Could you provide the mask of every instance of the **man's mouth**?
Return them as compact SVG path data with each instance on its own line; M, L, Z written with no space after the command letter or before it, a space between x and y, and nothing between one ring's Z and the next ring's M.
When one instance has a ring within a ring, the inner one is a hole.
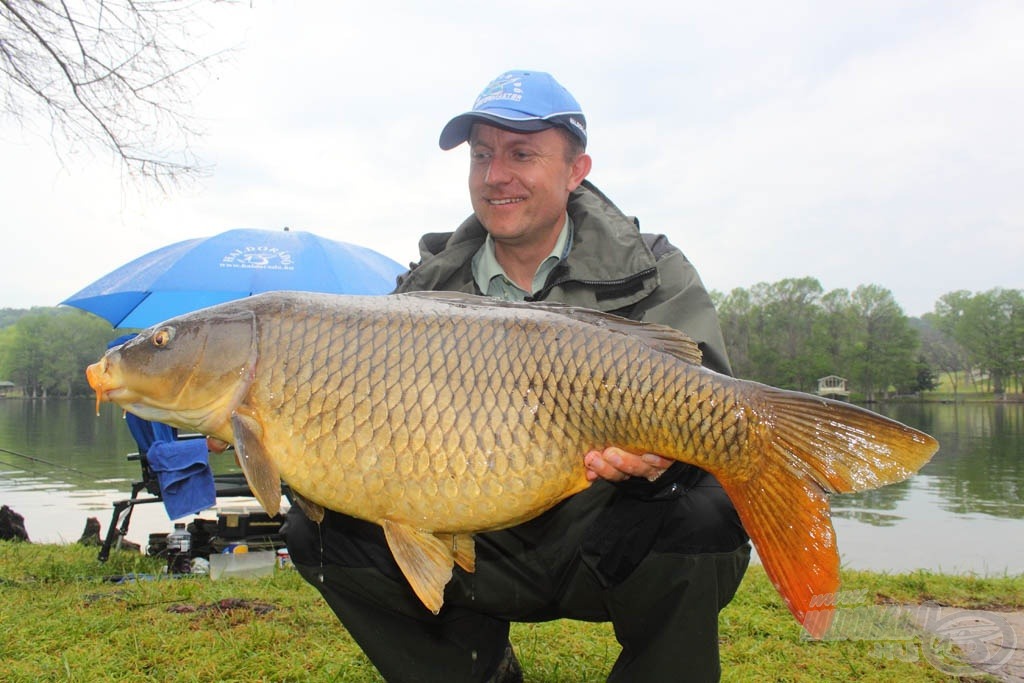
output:
M501 199L487 199L488 204L495 206L499 206L508 205L520 202L525 201L524 198L505 198Z

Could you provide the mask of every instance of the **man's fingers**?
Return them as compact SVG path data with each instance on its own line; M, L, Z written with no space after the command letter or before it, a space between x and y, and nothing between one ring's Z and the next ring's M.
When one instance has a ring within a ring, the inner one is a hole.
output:
M592 481L598 478L602 478L612 481L622 481L631 476L642 477L652 481L656 478L670 465L672 461L653 454L635 454L612 446L602 451L592 451L585 456L585 464L587 468L587 478Z
M608 452L592 451L585 456L585 464L587 468L587 478L591 481L601 478L611 481L623 481L629 476L628 473L623 472L616 467L605 454Z

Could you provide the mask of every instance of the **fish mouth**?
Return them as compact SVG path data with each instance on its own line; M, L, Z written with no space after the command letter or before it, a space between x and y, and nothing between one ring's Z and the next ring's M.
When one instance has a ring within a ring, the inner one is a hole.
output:
M124 410L146 420L157 421L183 428L194 429L205 435L212 435L226 441L231 440L230 417L248 383L240 383L240 389L225 396L218 396L186 410L175 408L175 401L155 401L124 382L117 362L110 363L106 356L86 368L86 376L90 386L96 392L96 414L100 415L100 407L103 402L113 402Z
M96 394L95 410L98 417L100 413L102 402L110 402L121 406L126 409L124 405L131 400L131 392L125 387L115 381L110 372L105 357L99 361L86 367L87 381Z
M100 406L103 401L113 401L111 394L117 394L119 387L114 387L110 386L110 376L108 371L106 358L104 357L99 361L88 366L86 370L87 381L96 394L96 412L99 416Z

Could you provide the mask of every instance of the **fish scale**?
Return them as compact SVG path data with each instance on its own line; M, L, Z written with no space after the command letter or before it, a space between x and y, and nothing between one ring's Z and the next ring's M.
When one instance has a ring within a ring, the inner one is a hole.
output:
M793 614L813 636L825 633L834 602L820 598L839 589L839 559L829 513L828 494L868 489L907 478L938 450L934 438L856 406L722 376L700 366L697 345L677 331L582 309L543 303L515 304L451 293L421 293L376 298L278 292L224 304L168 321L109 353L86 372L99 400L113 400L137 415L191 429L234 443L251 489L270 514L278 512L282 478L314 520L328 508L380 524L398 564L425 606L437 613L455 564L470 572L475 568L472 534L507 527L532 518L588 485L582 455L611 445L636 453L654 453L701 467L715 475L735 505L767 571Z
M356 495L346 490L377 491L384 487L381 480L397 470L403 477L401 501L390 501L377 511L401 522L419 522L427 516L422 499L429 499L430 514L437 514L435 496L441 496L443 532L462 533L481 523L494 527L505 521L480 517L495 514L490 505L466 507L465 489L492 491L496 495L542 496L545 508L558 501L561 490L580 487L585 478L581 459L560 457L564 453L581 453L597 445L598 434L584 442L581 424L603 422L621 406L597 399L602 390L617 383L628 363L624 353L605 358L599 379L583 393L594 398L590 405L605 408L600 415L572 410L572 392L557 387L567 358L592 364L602 358L595 344L573 357L556 348L558 333L512 316L504 336L523 340L508 346L522 350L516 355L502 354L485 338L490 331L468 320L439 315L419 324L416 336L388 335L370 320L332 327L330 349L341 349L330 366L313 367L308 348L324 338L309 334L317 325L297 312L288 312L282 322L260 333L268 348L285 350L302 363L280 363L256 398L285 423L297 425L296 433L331 433L337 442L329 453L318 440L304 445L309 454L281 467L282 476L300 493L307 489L312 502L335 508L337 503L318 494L327 489L349 501ZM337 420L334 413L309 413L303 387L318 386L318 393L352 396L352 419ZM505 426L496 430L494 447L481 449L480 426L497 422ZM489 367L516 369L516 374L498 375L511 390L495 391ZM483 350L475 356L439 352L445 342ZM408 379L409 368L417 368L407 392L388 391ZM395 441L406 442L394 433L411 433L406 448L392 448ZM310 468L309 461L333 463L331 468ZM388 324L410 329L414 323L402 320ZM304 481L308 479L319 480L316 494ZM454 440L461 448L453 455L447 445ZM469 402L470 393L488 397L481 401ZM538 358L530 348L551 349ZM349 360L357 355L371 358L367 363ZM516 410L514 403L518 395L525 409ZM411 467L400 463L411 458Z

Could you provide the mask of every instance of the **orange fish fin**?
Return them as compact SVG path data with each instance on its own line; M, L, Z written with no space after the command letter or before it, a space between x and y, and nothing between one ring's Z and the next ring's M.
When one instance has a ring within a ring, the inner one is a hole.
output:
M827 494L865 490L904 480L923 466L939 448L934 438L875 413L853 405L796 392L753 384L748 450L760 458L747 476L716 472L751 537L767 573L787 603L788 608L812 636L821 638L831 621L834 596L839 587L839 558Z
M761 396L757 401L753 421L761 423L762 443L771 442L771 450L781 459L783 466L795 471L802 471L829 493L846 493L872 489L905 480L927 463L938 449L939 444L933 437L869 410L851 404L800 393L759 385Z
M766 572L791 612L813 637L821 638L831 621L833 600L825 599L834 596L839 588L839 559L827 496L816 484L776 468L766 468L755 480L738 484L720 477L720 482L734 504L745 528L753 541Z
M464 570L471 573L475 571L475 543L471 534L443 534L439 533L435 535L447 545L452 548L455 563L459 565Z
M437 614L443 604L443 594L444 588L451 578L454 564L454 554L451 543L446 543L431 532L419 530L407 525L384 519L382 525L388 545L400 568L421 601L432 613Z
M292 489L291 497L299 506L308 519L318 524L323 521L325 514L324 508L320 505L305 498Z
M281 484L279 472L263 445L263 429L259 421L254 417L236 412L231 418L236 454L250 489L269 516L276 516L280 510Z

